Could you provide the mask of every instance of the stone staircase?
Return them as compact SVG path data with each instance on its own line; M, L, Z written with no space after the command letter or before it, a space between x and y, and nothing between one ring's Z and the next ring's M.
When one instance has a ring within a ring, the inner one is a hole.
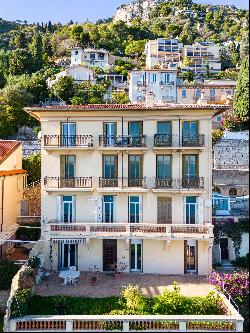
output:
M222 260L222 270L226 272L233 272L235 269L235 267L230 260Z

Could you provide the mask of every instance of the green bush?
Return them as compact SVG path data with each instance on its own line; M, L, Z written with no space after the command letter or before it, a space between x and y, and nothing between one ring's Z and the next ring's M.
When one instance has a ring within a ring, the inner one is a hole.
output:
M36 278L36 272L30 267L28 267L24 269L26 270L21 271L19 277L19 288L20 290L32 288L35 282Z
M29 184L33 182L39 181L41 178L41 155L42 154L38 153L27 157L23 159L23 169L25 169L27 171L28 175L27 179Z
M27 262L27 266L33 269L36 269L40 267L41 263L41 261L39 257L35 256L32 256L34 257L29 258Z
M249 253L245 256L237 258L234 262L233 260L233 264L237 267L242 268L248 268L249 266Z
M13 317L17 317L24 316L28 314L29 314L30 305L31 297L31 290L29 289L22 289L24 290L17 291L15 294L11 307L11 316Z
M221 299L212 292L205 297L187 297L181 294L178 287L174 285L174 291L170 291L166 290L162 295L150 298L146 298L141 292L138 286L130 286L123 291L122 297L94 298L58 296L52 297L33 296L31 300L28 299L28 306L26 315L103 315L107 314L128 315L145 315L149 314L162 315L215 315L224 314L223 306Z
M15 276L19 269L20 268L11 261L7 260L1 260L0 263L0 282L1 280L0 286L0 290L6 290L10 289L13 277Z

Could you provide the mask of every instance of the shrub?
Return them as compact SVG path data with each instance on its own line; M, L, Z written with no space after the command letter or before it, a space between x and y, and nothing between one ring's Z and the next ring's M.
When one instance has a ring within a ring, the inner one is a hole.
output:
M249 266L249 253L245 256L237 258L234 262L233 260L233 264L237 267L244 268L248 268Z
M11 261L7 260L3 260L1 261L0 262L0 282L1 280L0 286L0 290L6 290L10 289L13 277L15 276L19 269L20 268Z
M36 273L35 272L31 267L28 267L24 270L20 272L19 281L19 288L20 290L32 288L35 282L36 277Z
M31 290L29 289L22 289L24 290L20 290L15 293L11 307L11 316L14 317L24 316L28 314L29 312L31 297Z
M56 314L61 315L65 315L69 313L71 307L71 303L69 298L64 296L56 296L53 300L54 307Z
M30 258L29 258L27 262L27 266L33 269L38 269L40 267L41 263L41 261L39 257L35 256L34 256Z
M147 307L147 300L140 290L139 286L135 286L129 285L128 287L123 290L122 295L124 302L124 304L128 312L128 313L133 314L143 314L145 311Z
M25 240L37 241L40 239L41 233L41 229L27 228L25 228L19 227L17 231L16 232L16 237L17 239L27 241ZM31 224L26 224L26 226L36 227L40 227L42 225L39 223L33 223Z

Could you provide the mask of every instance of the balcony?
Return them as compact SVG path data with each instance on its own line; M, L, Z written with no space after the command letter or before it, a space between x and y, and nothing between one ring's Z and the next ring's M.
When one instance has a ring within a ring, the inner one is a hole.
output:
M167 86L174 86L175 84L175 82L173 81L166 82L164 81L160 81L160 85Z
M45 225L45 232L49 232L51 238L55 237L67 237L69 233L75 238L77 237L89 239L106 239L110 238L115 239L123 239L127 240L136 239L174 240L180 240L197 239L206 240L213 239L213 224L199 225L177 224L135 223L73 223L69 224L49 223Z
M85 191L92 191L92 186L93 180L92 182L92 177L73 177L69 178L59 177L45 177L44 180L44 185L45 189L47 192L60 191L73 191L71 190L77 191L77 190L82 192Z
M124 135L114 136L108 135L110 136L105 136L101 135L100 137L99 135L99 149L112 150L122 150L120 149L138 150L145 149L146 147L146 135L140 135L136 136L132 135Z
M154 150L169 149L175 149L173 150L179 149L183 150L190 149L204 149L205 147L205 135L201 134L197 135L185 135L181 137L177 135L165 134L155 134L154 139Z
M59 150L68 149L93 149L93 139L92 135L74 135L70 136L62 135L44 135L44 148L47 150L56 150L61 149Z
M153 192L159 192L164 191L162 192L171 191L179 191L184 192L192 190L195 191L203 191L205 188L205 179L202 177L185 177L183 178L168 178L170 179L155 178L155 189L153 189Z
M136 191L143 192L148 191L146 181L147 183L147 181L146 177L138 178L129 178L125 177L111 178L104 178L100 177L99 180L99 191L104 192L110 191L123 192L127 192L127 191L131 192Z

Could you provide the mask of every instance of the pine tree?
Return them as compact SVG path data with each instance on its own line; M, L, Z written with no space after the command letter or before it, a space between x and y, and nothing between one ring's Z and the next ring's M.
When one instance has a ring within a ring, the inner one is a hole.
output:
M38 70L42 68L43 64L43 49L42 38L39 32L37 32L33 37L32 41L30 45L30 50L33 58L34 66L34 70Z
M247 58L243 60L240 68L236 90L234 100L234 113L243 123L247 123L249 119L249 59L247 56Z

